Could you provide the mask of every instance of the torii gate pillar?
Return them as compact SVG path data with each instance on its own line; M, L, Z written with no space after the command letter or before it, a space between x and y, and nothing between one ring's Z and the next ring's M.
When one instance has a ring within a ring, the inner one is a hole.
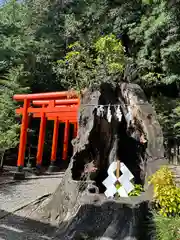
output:
M25 178L25 175L23 171L24 164L24 160L26 147L27 138L28 120L28 108L30 104L30 101L27 99L24 100L23 110L22 121L20 135L20 141L18 154L17 167L17 171L14 176L14 179L16 179L20 180Z
M48 169L49 172L53 172L57 169L56 168L55 164L57 151L58 139L59 123L58 117L56 117L56 119L54 121L53 139L52 142L51 159L51 163Z
M69 124L71 123L75 124L74 131L74 138L77 133L77 125L78 113L79 101L78 94L75 92L71 93L67 91L63 92L42 93L34 94L30 94L14 95L13 99L17 101L24 102L23 107L16 110L16 113L22 115L22 121L21 128L19 149L17 165L17 171L14 176L14 179L24 179L25 175L23 170L27 138L28 120L28 114L32 114L32 117L41 119L40 126L39 137L37 151L36 162L36 166L39 173L40 168L41 170L45 133L47 120L54 120L54 126L52 146L51 159L51 164L48 171L54 171L57 150L58 136L59 122L64 122L65 124L62 160L66 161L68 157L68 153L69 131Z

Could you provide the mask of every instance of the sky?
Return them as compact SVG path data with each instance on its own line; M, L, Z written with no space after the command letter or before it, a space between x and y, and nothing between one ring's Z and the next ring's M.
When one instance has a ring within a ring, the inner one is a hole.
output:
M0 0L0 5L2 5L5 1L6 0Z
M1 5L6 2L11 0L0 0L0 5ZM19 2L19 1L18 0L18 2Z

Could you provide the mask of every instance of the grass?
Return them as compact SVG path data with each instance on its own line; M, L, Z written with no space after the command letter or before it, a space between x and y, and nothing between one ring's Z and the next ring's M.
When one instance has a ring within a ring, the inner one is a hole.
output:
M156 214L155 213L155 218L154 218L156 226L157 236L157 240L180 240L180 217L164 217L160 215Z

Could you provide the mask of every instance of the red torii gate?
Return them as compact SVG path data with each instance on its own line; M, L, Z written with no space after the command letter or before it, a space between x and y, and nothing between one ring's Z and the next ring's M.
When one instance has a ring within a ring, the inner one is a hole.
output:
M41 168L42 161L44 142L46 126L46 120L54 120L54 126L52 143L51 158L51 167L53 167L56 159L58 137L59 123L61 122L65 123L64 135L63 150L63 154L62 159L65 160L67 159L68 148L69 132L69 125L70 123L74 125L74 137L76 137L77 131L77 124L79 103L79 99L75 92L64 91L66 92L56 92L33 94L24 94L14 95L13 99L17 101L23 101L23 107L16 109L16 113L22 115L22 120L20 138L18 157L17 164L17 174L19 173L23 174L24 160L26 147L27 137L28 121L30 113L34 118L41 118L38 144L37 150L36 163L37 168Z

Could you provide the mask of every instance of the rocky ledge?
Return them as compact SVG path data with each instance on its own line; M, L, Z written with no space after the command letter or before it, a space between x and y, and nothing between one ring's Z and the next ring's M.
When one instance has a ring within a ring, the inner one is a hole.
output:
M151 189L147 183L147 178L152 174L163 164L167 163L164 157L163 135L154 110L147 100L142 90L138 85L126 83L120 83L116 86L106 83L101 85L100 90L88 90L84 92L81 98L81 104L79 112L79 126L77 138L73 142L74 152L67 170L59 186L49 201L41 210L40 217L50 222L59 226L58 236L60 240L66 239L81 240L89 239L114 240L118 239L127 240L144 240L153 239L153 234L154 230L150 212L150 202L152 195ZM105 198L103 194L105 190L102 182L107 176L107 170L109 165L118 159L124 163L134 175L134 183L144 185L144 193L139 197L115 200L109 200Z

